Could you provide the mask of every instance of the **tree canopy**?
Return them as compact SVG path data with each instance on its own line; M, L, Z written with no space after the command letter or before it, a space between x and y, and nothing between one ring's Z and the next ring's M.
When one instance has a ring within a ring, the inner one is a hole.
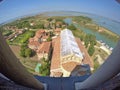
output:
M31 57L33 55L33 51L29 48L28 49L27 45L22 45L21 48L20 52L20 56L25 57Z
M47 61L44 57L41 59L42 63L40 69L40 73L42 76L46 76L50 74L50 63L48 59Z
M77 28L72 24L67 27L67 28L71 30L77 30Z

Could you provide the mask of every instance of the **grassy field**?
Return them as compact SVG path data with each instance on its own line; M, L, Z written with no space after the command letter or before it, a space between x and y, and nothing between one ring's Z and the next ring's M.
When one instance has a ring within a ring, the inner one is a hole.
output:
M16 38L13 40L13 43L17 45L22 45L24 43L28 42L28 39L33 36L34 36L34 32L32 31L26 31L26 32L20 35Z
M10 47L13 52L19 60L24 67L31 73L35 75L36 73L34 70L38 62L38 60L37 62L38 58L37 55L34 56L30 58L24 58L19 55L20 51L20 46L18 46L10 45ZM39 75L38 72L37 75Z

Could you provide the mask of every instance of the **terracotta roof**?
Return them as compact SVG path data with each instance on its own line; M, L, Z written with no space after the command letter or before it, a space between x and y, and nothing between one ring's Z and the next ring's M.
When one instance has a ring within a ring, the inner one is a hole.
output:
M41 38L45 39L48 39L49 36L44 36Z
M55 32L60 32L61 30L61 28L57 28L56 27Z
M35 41L31 41L31 43L30 41L28 45L40 46L39 45L41 44L39 42Z
M29 42L33 42L34 40L34 38L30 38L29 41Z
M81 40L78 38L76 38L76 40L80 49L83 54L84 52L84 56L83 63L85 64L89 64L91 68L92 67L93 69L93 60L92 62L91 58L88 53L86 48L85 48L83 44L82 46Z
M52 46L53 48L57 39L55 38L53 38L52 41Z
M54 45L52 58L51 63L51 70L60 68L60 37L58 37L54 39Z
M49 46L51 46L51 42L42 42L42 45L41 43L38 49L37 53L42 53L44 50L45 53L49 53L51 47Z
M45 33L45 30L38 30L35 35L35 37L40 38L43 33Z
M70 61L72 62L69 62L62 64L62 67L67 71L71 72L75 69L77 68L75 67L81 64L76 62Z
M54 72L54 76L57 77L62 77L63 73L61 72Z
M60 37L56 37L58 38L53 39L52 44L54 48L53 50L53 54L51 62L51 70L58 69L60 68ZM83 62L85 64L89 64L91 68L92 66L93 68L93 62L90 57L85 47L84 48L84 44L83 46L79 38L76 38L77 43L82 53L83 51L85 55ZM62 67L67 71L71 72L75 69L80 69L80 63L75 62L71 61L72 62L69 62L62 64Z

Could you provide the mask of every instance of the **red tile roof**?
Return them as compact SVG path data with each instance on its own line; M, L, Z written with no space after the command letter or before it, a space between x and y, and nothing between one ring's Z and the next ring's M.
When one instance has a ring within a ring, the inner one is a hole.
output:
M40 38L43 33L45 33L45 30L38 30L35 35L36 38Z
M37 53L43 53L41 52L49 53L51 46L51 42L42 42L39 47L37 51Z
M51 71L52 69L56 69L60 68L60 61L61 63L60 58L60 37L59 37L55 39L54 38L52 42L54 49L53 50L53 54L51 64ZM85 56L83 62L85 64L89 64L91 68L92 66L93 68L93 62L90 57L85 47L84 46L83 44L82 46L81 40L78 38L76 38L76 40L81 51L82 52L84 52ZM70 61L72 62L69 62L62 64L63 68L68 71L70 72L71 71L76 68L76 66L80 65L81 64L76 62Z
M54 72L54 76L57 77L62 77L63 73L61 72Z
M62 64L62 67L67 71L71 72L75 69L77 68L75 67L81 64L76 62L70 61L72 62L69 62Z
M39 42L35 41L31 41L31 43L30 41L28 45L40 46L39 45L41 44Z
M33 42L34 40L34 38L30 38L29 41L29 42Z
M54 45L52 58L51 63L51 70L60 68L60 37L58 37L53 40Z
M93 60L92 62L91 58L88 53L86 48L85 48L83 44L82 46L82 43L80 39L78 38L76 38L76 40L80 49L83 54L84 52L84 56L83 63L85 64L89 64L91 68L92 67L93 69L94 65L93 67Z
M44 36L41 38L45 39L48 39L49 36Z
M38 41L41 36L43 35L43 40L44 39L45 39L49 36L44 36L43 34L45 33L45 30L39 30L35 33L37 34L32 38L29 39L29 45L39 46L40 44ZM42 47L39 47L46 51L49 52L43 48L46 47L48 47L45 49L48 49L49 45L47 42L48 45L47 45L44 43L42 44L46 46ZM41 46L42 46L42 45L41 44Z

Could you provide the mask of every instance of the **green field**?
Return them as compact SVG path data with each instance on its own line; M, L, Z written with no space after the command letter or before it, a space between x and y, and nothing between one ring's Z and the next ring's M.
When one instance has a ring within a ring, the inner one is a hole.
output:
M27 43L29 38L34 36L35 32L33 31L27 31L22 34L18 36L18 37L13 40L13 44L21 45L25 43Z

